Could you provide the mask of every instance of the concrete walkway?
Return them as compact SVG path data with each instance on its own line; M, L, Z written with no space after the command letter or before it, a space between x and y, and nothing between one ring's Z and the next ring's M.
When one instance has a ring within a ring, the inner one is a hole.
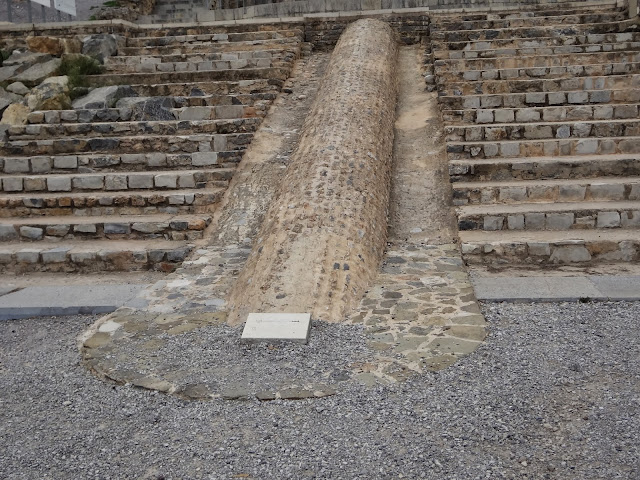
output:
M640 300L640 275L594 275L572 276L555 276L548 275L520 277L485 277L472 275L472 282L478 299L483 301L502 302L538 302L604 301L610 300L627 301L635 301Z

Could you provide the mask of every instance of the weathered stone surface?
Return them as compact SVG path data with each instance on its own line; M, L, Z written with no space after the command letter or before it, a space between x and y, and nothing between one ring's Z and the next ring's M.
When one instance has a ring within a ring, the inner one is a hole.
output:
M27 122L27 117L30 111L27 106L19 103L15 103L8 106L5 110L0 121L0 123L10 125L25 125Z
M117 55L117 45L116 36L109 34L96 34L85 37L82 42L82 54L94 57L103 64L105 58Z
M20 82L14 82L9 85L6 87L7 92L13 93L14 94L23 96L27 94L30 90L30 89Z
M60 66L61 60L56 58L55 58L43 63L38 63L21 73L13 77L13 80L21 82L28 86L38 85L39 84L48 77L52 76Z
M63 46L60 38L45 36L27 36L26 41L28 47L30 51L49 54L55 56L60 56L63 52Z
M69 96L68 79L67 75L57 77L49 77L39 85L33 88L29 94L25 97L28 106L30 110L65 110L71 108L71 100Z
M119 86L109 86L96 88L90 91L88 95L76 99L73 103L73 108L77 110L100 109L113 108L121 98L135 95L135 92L128 86L121 85Z
M243 321L248 313L263 311L268 302L270 311L294 312L311 312L313 318L338 321L354 306L375 274L383 254L386 238L386 215L389 196L388 188L390 172L396 97L396 67L397 44L390 26L377 20L366 19L350 24L336 46L299 143L292 157L280 195L271 205L258 236L264 240L251 255L231 295L232 322ZM355 170L349 168L350 163L368 167ZM346 264L348 268L333 269L338 258L340 266ZM343 285L336 292L330 285ZM326 188L331 188L332 195L326 195ZM308 208L294 208L308 203ZM310 184L316 193L309 193ZM370 192L365 196L356 192ZM355 114L365 111L366 115Z

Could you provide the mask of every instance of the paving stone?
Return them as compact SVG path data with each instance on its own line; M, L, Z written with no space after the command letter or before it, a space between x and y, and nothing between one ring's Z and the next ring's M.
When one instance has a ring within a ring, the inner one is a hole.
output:
M308 342L311 325L311 319L310 314L306 313L299 314L287 313L251 313L248 317L241 337L242 341L251 343L256 342L289 341L306 344Z

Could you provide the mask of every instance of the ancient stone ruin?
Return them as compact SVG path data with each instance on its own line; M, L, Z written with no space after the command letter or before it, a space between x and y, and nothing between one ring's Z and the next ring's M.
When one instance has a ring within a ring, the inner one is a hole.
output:
M615 1L502 3L490 9L484 4L420 5L371 9L361 2L358 11L192 24L133 24L123 21L93 22L73 26L1 27L3 50L9 54L2 66L0 172L0 267L4 273L61 272L80 274L158 269L168 275L123 307L98 321L81 339L80 347L86 367L102 378L198 399L229 397L230 379L246 375L246 388L235 397L254 395L263 400L331 395L346 381L401 381L413 373L444 368L477 349L486 336L486 326L469 281L468 266L557 268L638 261L640 244L639 35L635 5ZM309 313L316 324L339 323L366 336L367 354L347 361L340 379L316 372L296 381L253 378L239 367L194 372L190 358L200 339L237 335L250 312ZM187 344L186 357L163 362L163 352L174 351ZM63 66L82 64L94 69L79 75Z

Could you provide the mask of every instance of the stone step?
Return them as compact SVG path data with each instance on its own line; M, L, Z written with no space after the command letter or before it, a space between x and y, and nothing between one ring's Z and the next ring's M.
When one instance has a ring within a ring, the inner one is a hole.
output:
M54 216L146 215L165 214L201 214L214 212L217 204L224 194L225 188L209 188L203 189L168 190L136 190L105 192L101 191L95 192L56 193L36 192L0 196L0 218Z
M222 152L200 152L177 154L166 154L162 152L127 154L98 154L22 157L0 157L0 174L40 174L63 173L128 172L154 170L171 170L210 168L216 166L229 168L236 165L242 157L242 151L224 151Z
M180 37L186 35L193 35L234 34L247 32L251 33L258 32L280 32L284 34L288 31L292 31L299 35L303 33L303 27L302 23L288 22L281 22L277 20L264 19L259 21L229 22L219 22L213 25L205 23L195 25L191 24L169 24L148 26L140 25L138 29L130 32L130 38L173 37Z
M215 61L203 61L197 62L193 61L163 62L147 62L135 64L110 64L105 71L112 74L137 73L162 73L208 71L223 71L239 69L248 69L280 67L286 66L288 62L283 60L274 60L267 58L255 58L249 59L226 61L219 60Z
M303 31L299 29L281 29L283 30L235 32L221 33L207 33L161 36L131 37L127 38L125 47L173 46L174 45L195 44L195 45L224 43L231 42L249 42L286 39L303 39ZM148 34L153 35L154 31Z
M240 133L238 134L210 134L188 135L160 135L128 136L105 138L97 137L93 138L75 137L47 140L41 139L25 141L10 141L0 145L0 155L7 156L31 156L96 153L114 154L164 152L174 154L178 153L215 152L242 150L250 143L253 137L253 133Z
M614 88L590 89L560 90L545 92L513 93L506 93L457 96L440 96L438 100L442 110L446 111L476 109L524 108L554 106L567 106L572 105L581 106L605 104L632 104L640 102L640 88Z
M259 117L210 120L174 120L118 122L70 123L44 124L34 124L9 127L8 132L9 141L28 141L34 139L54 139L60 137L72 137L90 139L96 138L105 139L114 137L143 135L147 133L156 135L225 134L252 133L256 131L262 121ZM242 113L244 108L232 108L232 110Z
M628 19L628 13L620 11L606 12L600 12L578 13L567 15L550 16L546 15L538 16L532 16L512 17L499 19L443 20L439 19L430 24L430 32L489 30L521 28L527 28L557 26L566 25L573 26L583 24L599 24L603 23L623 21Z
M302 38L294 37L274 40L267 40L224 43L178 43L167 45L158 46L124 47L119 49L119 55L126 56L140 56L144 57L151 56L180 55L205 54L211 54L229 52L252 52L269 51L283 49L296 51Z
M467 81L463 82L451 82L445 85L439 85L439 95L443 96L454 95L482 95L516 93L530 93L531 103L536 103L544 104L545 93L550 92L594 90L616 90L637 88L640 84L640 74L634 73L629 74L625 69L618 74L614 71L612 75L594 76L589 76L573 78L547 79L522 79ZM540 101L536 102L537 97Z
M184 82L175 83L163 82L153 84L149 83L137 84L131 85L132 89L140 96L145 97L184 97L222 95L241 95L261 93L264 94L273 94L278 93L284 84L282 79L254 79L235 81L220 81Z
M541 202L568 202L640 200L640 177L599 177L587 179L570 179L491 181L453 182L453 199L454 205L483 205L503 203L511 204Z
M134 240L143 239L161 239L179 241L187 240L191 241L202 238L204 229L211 223L211 215L175 215L161 214L149 216L103 216L87 217L67 216L57 217L51 216L23 218L0 219L0 242L26 242L80 240L113 239L119 240L128 239Z
M527 5L527 9L518 11L493 9L489 12L473 12L472 10L456 11L453 13L445 11L432 11L432 22L437 23L443 21L468 21L490 19L530 18L552 16L560 16L590 13L607 13L620 11L625 12L628 10L624 7L620 7L617 2L612 0L608 2L601 2L591 5L584 1L579 5L573 4L569 5L555 4L531 4Z
M640 176L640 155L605 155L554 157L536 157L505 159L477 159L457 160L450 162L449 167L450 178L452 182L473 182L496 181L549 179L579 179L609 176Z
M258 60L282 60L287 58L292 59L296 56L299 51L299 46L295 44L288 48L281 47L277 49L263 50L246 50L223 52L181 53L177 54L151 55L138 55L128 56L122 55L111 57L107 57L104 62L106 66L137 65L151 63L155 64L185 62L195 64L207 61L210 62L226 62Z
M637 118L638 103L628 104L583 105L564 105L567 101L567 95L560 91L558 99L563 104L559 106L545 107L509 108L487 109L445 110L442 113L444 123L486 124L501 123L499 124L518 123L566 121L568 122L598 120L607 120L615 118ZM634 117L624 116L627 112Z
M628 62L623 59L617 63L590 64L584 65L570 65L543 67L531 67L477 70L470 69L455 72L449 71L441 72L435 71L438 85L445 89L451 82L497 80L522 80L543 78L547 80L552 79L572 79L578 77L586 77L629 74L640 71L640 62ZM640 53L629 55L634 59L640 60Z
M98 191L117 192L146 189L163 190L201 189L215 187L226 187L236 169L230 168L215 168L212 169L165 171L123 172L101 173L69 173L25 176L18 174L0 176L0 192L14 194L12 193Z
M3 243L0 247L0 271L19 273L40 271L47 272L76 272L85 273L103 271L159 270L167 272L175 270L195 247L192 243L161 240L123 240L119 241L105 240L88 241L53 242L44 241L28 246L20 242Z
M490 231L505 230L559 230L617 228L640 228L640 201L591 201L556 203L530 203L483 205L467 205L457 207L458 215L458 226L461 231L478 230ZM638 191L636 187L636 196Z
M253 117L263 117L276 94L256 94L254 95L228 96L219 95L203 97L166 97L174 105L181 105L166 110L173 114L175 120L226 120ZM27 119L28 124L70 124L79 123L84 124L106 122L128 122L138 115L129 107L115 108L66 110L36 111L29 113ZM243 99L247 103L242 103Z
M640 236L637 229L600 230L540 231L502 231L492 232L476 231L460 232L461 248L465 262L473 264L525 264L552 265L561 264L590 265L620 261L633 262L640 260Z
M496 123L488 125L462 125L446 126L444 130L446 142L502 141L507 140L564 139L618 137L633 137L640 136L640 121L636 104L625 109L621 106L615 106L614 111L615 119L583 121L578 122L566 120L559 122L512 123L504 124ZM522 108L518 113L519 118L531 118L537 112L529 112Z
M473 60L488 59L511 58L524 58L528 56L557 55L616 52L627 50L631 51L640 48L640 37L634 41L613 43L589 43L582 45L556 45L550 41L558 39L549 39L550 45L537 47L523 47L515 48L506 46L500 48L496 47L489 50L434 50L433 55L434 61Z
M437 60L459 60L484 59L510 57L523 57L527 55L560 55L619 51L637 49L640 44L640 35L636 32L631 33L615 34L615 36L624 36L632 39L626 41L606 40L596 43L589 43L585 37L568 37L540 39L534 41L522 40L518 42L510 40L500 40L493 42L463 42L448 44L432 44L433 58Z
M286 67L272 67L270 68L252 68L217 70L207 70L172 72L138 73L109 73L98 75L91 75L86 77L89 85L93 87L127 84L139 84L178 83L190 84L200 82L225 81L229 82L247 80L263 79L284 81L288 78L290 69ZM220 93L218 92L205 92L209 93Z
M550 156L569 156L603 154L631 154L640 153L640 137L607 137L605 138L580 138L558 139L522 140L509 140L494 142L470 142L460 143L452 142L447 144L448 159L453 160L468 158L487 158L500 157L504 158Z
M549 54L539 55L514 56L491 58L465 59L461 60L453 59L436 60L434 63L436 74L443 75L447 73L463 73L469 71L477 71L532 68L541 67L586 67L592 65L600 64L623 63L628 62L632 63L640 61L640 51L631 49L607 52L577 53L550 55ZM480 78L468 78L464 79L475 80Z
M575 24L570 26L564 25L545 25L526 27L465 30L443 31L435 31L430 34L431 39L441 42L484 41L513 38L523 38L532 39L558 36L600 34L623 33L631 31L635 28L634 20L628 19L614 22L602 23L587 23Z

